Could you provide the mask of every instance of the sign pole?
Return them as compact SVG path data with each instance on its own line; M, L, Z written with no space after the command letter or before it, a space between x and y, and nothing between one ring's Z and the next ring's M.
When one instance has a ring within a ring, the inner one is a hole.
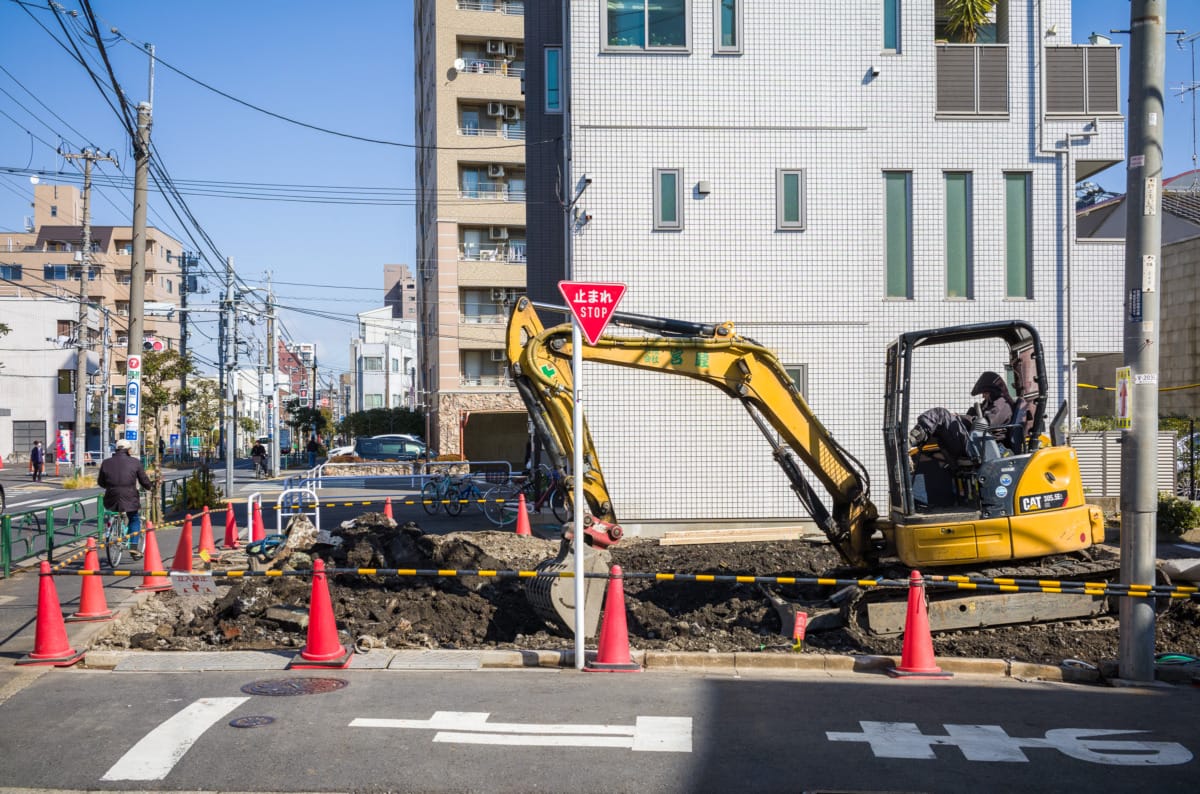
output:
M574 622L575 650L575 669L582 671L585 661L585 621L584 514L586 504L583 483L583 457L584 421L582 393L582 349L583 343L580 323L577 317L572 326L573 412L572 416L574 453L572 466L574 491L573 495L575 603Z

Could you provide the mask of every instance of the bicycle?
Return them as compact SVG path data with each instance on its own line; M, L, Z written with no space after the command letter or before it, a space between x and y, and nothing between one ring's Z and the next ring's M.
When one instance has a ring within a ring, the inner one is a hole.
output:
M115 569L120 563L125 552L130 547L130 539L128 525L128 517L124 511L110 512L105 521L104 541L106 558L111 568ZM138 548L134 551L140 551L143 540L141 532L137 541Z
M461 503L457 502L458 496L456 485L447 474L437 474L424 485L421 492L422 506L426 513L431 516L436 514L441 504L445 503L447 514L456 515L461 511ZM455 506L459 512L451 513L451 505Z
M264 479L269 477L270 473L268 469L264 458L257 456L254 459L255 475L255 479Z
M454 494L445 505L447 514L454 516L460 515L466 503L474 503L482 513L485 509L485 494L475 479L469 475L456 482L452 482Z
M543 465L531 476L519 483L511 482L497 486L485 494L484 512L489 521L499 526L505 526L515 521L519 510L520 496L525 495L526 512L539 512L548 503L559 523L565 523L572 518L570 495L563 479L557 472Z

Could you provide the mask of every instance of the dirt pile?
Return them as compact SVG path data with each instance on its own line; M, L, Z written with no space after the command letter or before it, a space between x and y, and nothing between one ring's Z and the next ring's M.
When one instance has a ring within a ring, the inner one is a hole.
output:
M343 641L388 648L495 648L548 649L571 648L574 641L546 624L526 601L523 581L480 577L407 577L331 575L330 592ZM311 586L309 576L232 580L215 600L159 594L116 622L99 645L157 650L286 649L304 646ZM633 648L696 651L786 651L792 642L781 634L781 619L755 584L710 584L627 579L625 585L630 641ZM529 570L558 551L558 542L492 531L430 535L413 524L401 526L379 514L367 514L319 538L312 548L295 551L288 564L306 568L315 554L336 568L387 568ZM839 558L828 545L788 541L663 547L658 542L629 537L612 551L612 561L627 572L705 573L811 577L842 575ZM936 634L935 653L947 656L997 658L1055 664L1071 658L1095 664L1118 657L1116 617L1097 620ZM1177 602L1157 620L1157 651L1194 654L1200 649L1200 603ZM899 655L901 639L869 636L851 625L808 633L804 651ZM821 599L829 596L828 588L779 588L785 598Z

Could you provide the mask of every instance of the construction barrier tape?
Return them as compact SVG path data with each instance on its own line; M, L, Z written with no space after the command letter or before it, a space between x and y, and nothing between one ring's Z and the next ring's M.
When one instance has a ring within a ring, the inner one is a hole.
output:
M925 584L933 588L1012 593L1019 592L1059 593L1092 596L1189 599L1200 601L1200 593L1195 586L1156 585L1127 585L1097 582L1042 582L1038 584L1003 584L996 580L950 581L951 577L925 577ZM623 579L649 579L663 581L726 584L776 584L839 587L854 586L866 589L909 588L910 580L813 578L734 575L624 572ZM408 569L360 568L325 568L325 574L332 575L387 576L408 577L472 577L507 579L550 578L574 579L574 571L548 572L531 570ZM238 578L311 576L312 570L231 570L210 572L192 571L195 575L211 575L215 578ZM116 570L107 572L81 570L63 572L58 575L101 576L170 576L170 571L144 571ZM612 579L609 573L584 573L586 579Z

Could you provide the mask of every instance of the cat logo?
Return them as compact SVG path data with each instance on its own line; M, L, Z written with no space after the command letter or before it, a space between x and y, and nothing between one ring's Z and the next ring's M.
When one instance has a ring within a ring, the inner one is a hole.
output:
M1067 492L1063 490L1050 493L1027 496L1022 496L1020 500L1020 512L1032 512L1063 507L1067 501Z

